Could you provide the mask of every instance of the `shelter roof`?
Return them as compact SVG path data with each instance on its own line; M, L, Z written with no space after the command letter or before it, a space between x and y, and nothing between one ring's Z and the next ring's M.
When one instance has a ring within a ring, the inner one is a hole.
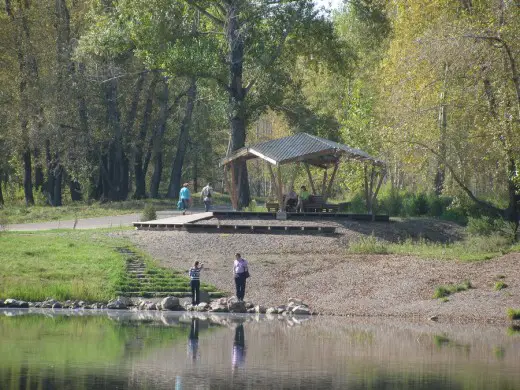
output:
M341 156L362 161L370 161L377 165L384 165L384 163L361 150L316 136L305 133L298 133L291 136L267 141L239 149L230 155L221 160L221 165L225 165L237 159L249 159L260 158L265 160L274 165L280 165L295 162L306 162L312 165L321 166L326 166L338 161Z

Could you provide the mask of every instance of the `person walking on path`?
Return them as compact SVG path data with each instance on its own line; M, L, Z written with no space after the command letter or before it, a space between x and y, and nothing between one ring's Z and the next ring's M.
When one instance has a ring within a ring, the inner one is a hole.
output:
M212 194L213 190L211 186L211 183L209 183L202 189L201 194L201 198L205 206L205 211L207 212L210 210L212 201Z
M183 186L180 191L179 196L179 205L181 210L183 210L183 215L187 214L186 213L186 210L190 207L191 199L191 194L189 188L189 184L184 182Z
M247 260L243 259L240 253L235 253L235 259L233 267L233 271L236 288L236 295L239 301L243 301L245 294L246 280L248 276L249 278L248 264Z
M200 304L200 273L203 266L202 262L199 267L199 261L195 261L194 266L190 268L189 273L190 279L190 283L192 295L192 305L194 306Z

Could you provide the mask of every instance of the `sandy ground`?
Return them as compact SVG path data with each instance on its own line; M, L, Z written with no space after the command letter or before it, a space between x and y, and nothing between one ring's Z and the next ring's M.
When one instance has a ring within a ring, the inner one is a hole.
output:
M301 298L319 313L358 316L389 316L424 319L437 315L440 322L506 322L507 307L520 308L520 253L512 253L497 259L478 262L464 262L416 258L408 256L386 255L353 255L347 253L348 243L364 235L371 234L390 241L419 236L436 241L450 241L460 238L462 229L451 223L412 220L392 223L346 222L338 223L338 234L333 236L266 234L233 234L144 231L124 232L136 245L154 257L163 265L174 269L187 270L196 259L205 264L202 277L204 282L210 283L231 294L235 291L231 268L235 252L239 252L249 261L251 277L246 287L246 300L267 305L284 304L290 296ZM470 279L474 289L451 295L446 303L432 297L435 288L442 284L459 283ZM494 291L493 286L500 275L508 287L500 291Z

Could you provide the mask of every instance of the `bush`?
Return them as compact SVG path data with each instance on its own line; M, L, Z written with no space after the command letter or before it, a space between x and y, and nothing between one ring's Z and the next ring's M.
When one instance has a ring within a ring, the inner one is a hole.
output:
M514 309L510 308L507 310L507 314L509 318L509 319L513 320L518 319L520 319L520 309Z
M452 199L449 197L442 196L438 196L434 194L432 194L427 197L428 207L428 215L434 217L440 217L444 214L451 203Z
M428 214L428 201L426 195L423 193L421 193L416 195L412 195L405 198L403 204L403 210L406 216L420 216Z
M387 194L381 194L380 199L380 206L381 210L391 216L397 216L401 215L403 208L403 194L399 190L395 189L391 189Z
M516 240L517 232L516 226L513 222L505 221L501 218L495 219L488 217L473 218L471 216L468 220L467 231L470 235L479 236L488 236L497 235L503 237L508 243L512 243Z
M443 298L448 296L454 293L462 291L465 291L472 288L471 281L467 280L460 284L453 284L442 286L437 287L434 293L433 298Z
M505 283L501 281L497 281L499 282L495 282L494 289L494 290L499 291L503 289L508 287L509 286Z
M353 213L365 213L367 212L365 199L363 193L359 192L355 193L350 202L350 211Z
M352 243L349 247L349 252L354 253L377 254L384 254L388 253L388 248L386 244L382 242L377 240L373 234L370 236L362 237L358 240Z
M156 208L151 204L146 204L148 205L145 205L141 218L142 221L149 221L156 220L157 218Z

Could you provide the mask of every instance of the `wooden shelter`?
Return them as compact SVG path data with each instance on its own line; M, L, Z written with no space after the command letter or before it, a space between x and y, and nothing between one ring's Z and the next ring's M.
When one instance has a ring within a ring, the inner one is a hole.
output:
M269 163L268 166L277 194L280 210L283 208L283 195L281 165L292 163L303 163L307 173L312 192L316 194L320 191L325 200L329 197L341 158L353 159L365 163L365 189L367 197L367 207L370 213L372 206L385 174L385 165L383 161L377 159L358 149L306 133L298 133L291 136L267 141L239 149L221 160L221 166L231 166L231 172L234 173L233 164L239 159L248 160L258 158L262 159ZM309 168L311 165L324 169L323 181L319 190L313 179ZM333 170L329 179L328 170L332 166ZM371 164L371 171L368 170L367 164ZM236 193L231 189L230 194Z

